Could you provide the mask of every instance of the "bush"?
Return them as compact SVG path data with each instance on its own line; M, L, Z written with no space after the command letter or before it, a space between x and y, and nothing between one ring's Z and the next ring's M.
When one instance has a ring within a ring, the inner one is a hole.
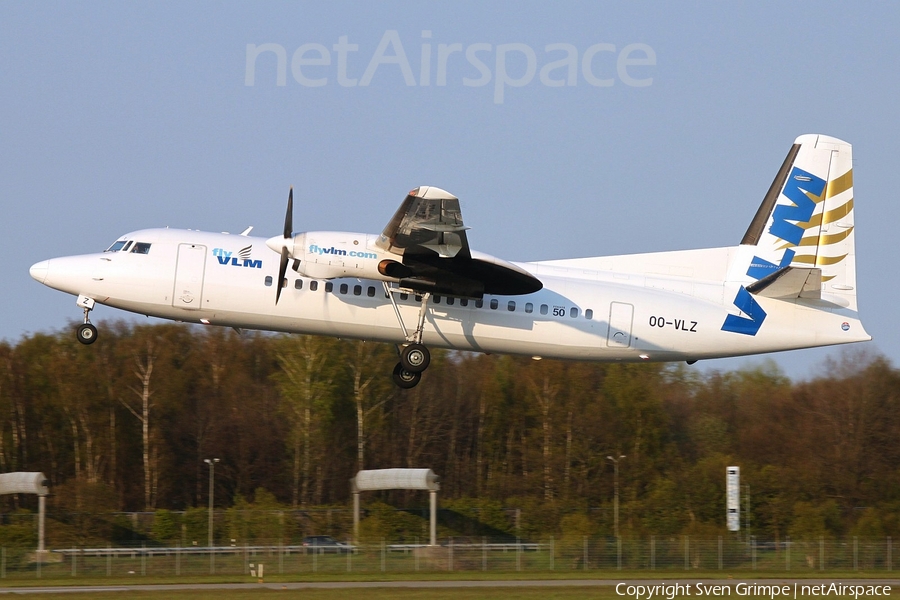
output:
M36 516L29 511L21 509L13 514L19 518L13 519L13 524L0 526L0 545L6 549L7 568L19 568L27 565L28 555L36 551L37 547L37 539Z
M429 520L398 510L384 503L376 502L367 506L368 516L360 521L359 540L364 543L374 543L379 542L383 539L392 542L402 542L411 543L418 538L422 543L429 538ZM442 537L458 535L458 532L452 531L444 527L440 527L438 535Z
M180 539L180 520L176 514L164 509L160 509L155 512L152 530L153 539L162 545L167 546L174 546Z
M278 503L274 496L263 488L258 488L255 493L256 503L251 504L241 496L237 496L234 506L226 511L227 528L230 539L239 545L248 544L276 544L285 542L285 523L284 506Z
M206 546L208 537L208 510L204 508L191 508L186 510L182 518L182 522L184 527L184 546Z

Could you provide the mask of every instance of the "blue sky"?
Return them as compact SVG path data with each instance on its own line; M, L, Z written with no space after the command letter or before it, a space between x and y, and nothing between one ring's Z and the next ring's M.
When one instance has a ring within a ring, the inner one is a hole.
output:
M890 246L900 211L889 186L897 169L898 9L893 4L801 3L557 3L304 3L38 3L0 2L0 200L5 228L1 240L6 308L0 320L0 337L13 342L29 332L57 330L80 316L73 299L31 280L27 267L49 257L102 250L124 232L156 225L237 232L252 224L258 236L279 234L289 184L296 187L295 228L380 232L409 188L436 184L460 197L472 247L513 261L734 245L739 241L795 136L823 132L854 144L859 299L863 322L876 340L867 346L899 364L900 330L894 323L898 288ZM814 376L837 350L806 350L772 356L795 380ZM285 85L278 85L276 52L264 52L255 60L255 78L247 85L247 47L251 45L285 49ZM444 85L438 85L439 50L461 48L445 57ZM712 362L713 368L732 369L748 364L747 358ZM102 306L93 315L95 322L126 315ZM568 56L575 51L574 69L547 66ZM405 74L398 49L411 67Z

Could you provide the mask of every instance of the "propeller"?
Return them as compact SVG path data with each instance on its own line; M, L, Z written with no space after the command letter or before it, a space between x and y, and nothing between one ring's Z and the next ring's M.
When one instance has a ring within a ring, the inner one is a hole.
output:
M287 243L292 240L293 185L290 189L284 226L283 237L284 239L281 248L281 254L278 279L277 283L275 304L279 302L290 254Z

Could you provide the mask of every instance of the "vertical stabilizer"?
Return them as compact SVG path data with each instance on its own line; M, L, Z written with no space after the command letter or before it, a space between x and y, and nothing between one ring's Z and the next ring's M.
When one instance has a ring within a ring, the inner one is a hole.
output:
M852 150L850 144L832 137L812 134L797 137L741 243L741 250L730 271L729 280L749 285L788 267L821 270L821 300L856 311L856 289L852 170Z

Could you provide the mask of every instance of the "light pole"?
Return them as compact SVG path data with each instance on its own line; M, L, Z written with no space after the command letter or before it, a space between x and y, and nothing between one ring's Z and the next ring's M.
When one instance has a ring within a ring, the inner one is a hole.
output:
M617 458L610 456L605 457L614 464L614 535L618 540L619 534L619 492L618 479L619 461L627 457L625 455L621 455Z
M216 468L216 464L220 460L217 458L204 458L202 461L209 465L209 523L208 527L209 533L209 540L207 544L209 547L209 567L211 573L215 567L215 556L212 551L213 525L213 501L215 497L215 488L212 486L215 479Z

